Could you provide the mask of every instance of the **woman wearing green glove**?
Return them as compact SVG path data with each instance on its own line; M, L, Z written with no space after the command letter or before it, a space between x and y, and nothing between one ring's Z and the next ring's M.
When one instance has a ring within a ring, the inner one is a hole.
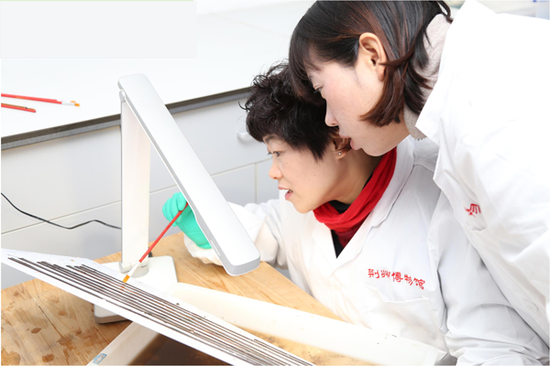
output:
M256 78L246 107L248 111L247 124L250 134L256 139L264 142L273 158L270 176L279 181L280 198L260 204L230 205L257 246L264 261L289 270L292 281L348 322L430 344L439 350L438 364L468 363L531 364L548 362L548 350L545 344L508 303L454 218L451 206L432 179L436 156L432 142L407 139L381 158L373 158L360 151L350 149L349 140L339 137L337 129L324 125L325 105L315 106L297 101L290 87L286 68L280 66ZM198 227L191 213L181 219L180 227L190 239L199 241L204 237L195 236ZM170 220L185 204L179 193L165 203L164 215ZM202 249L185 240L192 254L204 260L206 255L215 256L213 249Z

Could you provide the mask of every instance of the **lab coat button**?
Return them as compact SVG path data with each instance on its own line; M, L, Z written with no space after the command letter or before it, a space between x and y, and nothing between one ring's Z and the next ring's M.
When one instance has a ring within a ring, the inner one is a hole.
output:
M538 307L535 304L528 300L524 300L524 304L527 311L534 312L538 311Z

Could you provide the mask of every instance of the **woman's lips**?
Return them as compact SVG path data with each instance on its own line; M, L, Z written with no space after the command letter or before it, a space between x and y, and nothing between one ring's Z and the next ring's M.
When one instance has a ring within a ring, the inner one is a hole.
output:
M360 148L361 147L357 147L353 139L343 134L342 135L342 131L340 131L340 137L350 139L350 145L353 150L359 150Z
M292 190L288 190L286 194L285 195L285 199L288 200L289 200L289 199L293 192Z

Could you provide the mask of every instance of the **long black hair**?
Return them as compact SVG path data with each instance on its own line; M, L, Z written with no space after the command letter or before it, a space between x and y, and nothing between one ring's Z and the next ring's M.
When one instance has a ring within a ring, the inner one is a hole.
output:
M289 65L292 84L297 96L317 103L319 97L315 95L308 79L307 70L316 69L314 60L327 61L336 61L345 66L354 66L357 61L360 35L364 33L373 33L380 39L387 57L383 91L378 103L369 111L362 116L364 120L379 126L384 126L394 121L399 122L399 115L405 104L418 115L426 102L421 87L428 87L426 79L418 72L427 65L429 60L424 44L427 26L436 15L443 14L450 23L450 9L444 1L316 1L301 19L294 31L291 39L289 57Z

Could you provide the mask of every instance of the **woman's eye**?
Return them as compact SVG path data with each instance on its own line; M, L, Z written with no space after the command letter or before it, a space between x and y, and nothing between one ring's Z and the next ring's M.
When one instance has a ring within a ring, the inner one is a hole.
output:
M275 152L271 153L277 157L281 157L280 156L281 153L277 151L273 151Z

